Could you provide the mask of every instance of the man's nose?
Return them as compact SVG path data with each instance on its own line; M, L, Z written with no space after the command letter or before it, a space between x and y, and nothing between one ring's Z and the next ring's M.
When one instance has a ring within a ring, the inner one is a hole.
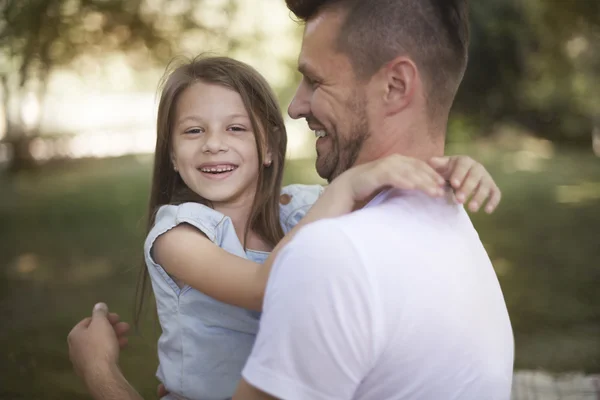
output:
M298 87L294 96L288 108L288 114L292 119L296 119L305 118L310 114L310 96L307 90L302 82Z

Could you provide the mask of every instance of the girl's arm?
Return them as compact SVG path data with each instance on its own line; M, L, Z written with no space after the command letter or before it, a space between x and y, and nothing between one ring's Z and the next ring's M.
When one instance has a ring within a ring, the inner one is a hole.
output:
M192 287L219 301L253 310L261 310L264 292L272 264L278 252L295 234L302 226L320 219L336 217L350 212L357 202L386 185L404 189L420 189L431 195L442 195L441 186L445 181L432 167L421 161L407 157L393 156L354 168L344 173L328 186L318 200L300 222L277 245L263 265L258 264L225 251L213 243L200 231L188 224L181 224L158 237L154 243L152 251L153 259L175 279Z
M258 272L262 265L232 254L221 248L208 239L200 230L188 224L180 224L158 237L154 243L152 251L154 260L168 273L177 280L194 288L217 300L230 304L252 310L261 310L264 286L261 282L257 282Z
M172 276L209 296L226 303L254 310L261 310L264 292L272 264L281 248L285 246L304 225L325 218L332 218L345 214L365 203L383 188L390 187L412 190L421 190L432 196L443 196L442 187L455 170L450 168L441 175L433 167L422 161L398 155L394 155L355 167L343 173L331 183L302 220L277 245L263 266L248 260L231 254L215 245L199 231L191 226L185 224L177 226L159 237L154 243L153 254L156 261ZM486 192L484 189L495 185L489 174L466 174L458 187L474 187L477 193ZM494 191L487 190L490 199L494 198ZM454 165L460 165L464 170L464 163L455 162Z

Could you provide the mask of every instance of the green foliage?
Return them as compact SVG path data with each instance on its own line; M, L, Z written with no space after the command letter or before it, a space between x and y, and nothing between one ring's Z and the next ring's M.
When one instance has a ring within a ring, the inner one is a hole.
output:
M131 66L135 69L143 71L155 65L164 66L176 54L181 54L183 40L192 40L207 46L218 44L227 49L235 48L253 40L252 34L242 38L226 36L228 19L237 12L237 1L229 0L205 5L203 1L190 0L5 0L0 2L0 96L3 100L3 107L7 136L14 150L11 169L17 170L35 165L29 150L29 138L37 135L39 120L31 127L26 127L21 118L20 108L27 94L32 94L41 102L44 98L50 72L58 67L65 66L85 74L90 63L76 62L88 59L100 60L113 53L123 53ZM216 14L225 17L218 21L210 17ZM198 51L204 48L200 45Z
M223 35L227 27L207 23L203 18L200 1L179 1L157 0L153 1L127 0L9 0L3 2L0 38L0 46L4 52L8 50L11 57L17 57L20 61L22 70L34 66L30 63L34 60L40 64L39 68L49 68L69 63L78 56L89 54L100 56L104 53L113 51L134 52L140 50L146 51L163 65L177 52L181 38L192 33L204 33L208 35L220 36L223 41L229 40ZM226 15L236 12L235 1L226 1L217 11Z
M600 126L600 53L600 1L529 0L490 0L483 2L471 2L472 39L469 66L456 101L452 118L468 121L476 129L461 139L466 140L493 133L499 125L518 124L534 134L553 141L589 145L591 128ZM162 65L185 47L182 43L200 43L197 49L211 49L217 43L230 50L251 49L261 37L260 32L235 38L229 25L238 11L240 0L225 0L221 2L192 0L0 0L0 84L6 109L10 99L20 102L24 91L35 92L42 98L50 70L59 66L77 67L77 60L87 56L100 59L109 52L123 52L133 67L142 71L151 63ZM298 76L295 72L295 62L289 62L288 85L276 88L285 106L293 95ZM8 120L9 135L20 137L23 132L21 121Z
M470 51L470 64L456 102L456 116L465 115L477 119L484 135L493 131L492 127L497 123L515 122L528 129L534 134L555 141L567 141L589 145L591 131L595 120L600 114L600 85L597 77L600 73L600 3L593 1L579 1L575 2L536 0L521 1L515 0L499 1L471 2L472 45Z

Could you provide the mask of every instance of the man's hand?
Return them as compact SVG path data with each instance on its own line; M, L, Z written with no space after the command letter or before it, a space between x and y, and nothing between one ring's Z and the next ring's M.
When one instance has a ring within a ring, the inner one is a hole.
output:
M128 340L126 336L129 330L129 324L120 321L117 314L108 312L108 307L103 303L97 303L93 310L92 316L81 321L72 329L67 338L70 358L77 374L86 382L99 371L117 366L120 348L126 346Z

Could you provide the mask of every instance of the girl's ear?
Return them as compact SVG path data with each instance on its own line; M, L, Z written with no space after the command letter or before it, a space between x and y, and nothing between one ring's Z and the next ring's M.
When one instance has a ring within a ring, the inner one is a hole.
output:
M272 163L272 152L268 144L268 134L267 134L264 139L264 145L263 143L264 149L264 158L263 165L266 167L270 167ZM278 132L278 128L274 127L272 130L271 134L277 134Z
M267 150L265 154L264 161L264 166L269 167L271 166L272 162L272 152L269 150Z
M170 157L173 168L175 172L178 172L178 169L175 156L173 155L175 154L171 154L171 157Z

